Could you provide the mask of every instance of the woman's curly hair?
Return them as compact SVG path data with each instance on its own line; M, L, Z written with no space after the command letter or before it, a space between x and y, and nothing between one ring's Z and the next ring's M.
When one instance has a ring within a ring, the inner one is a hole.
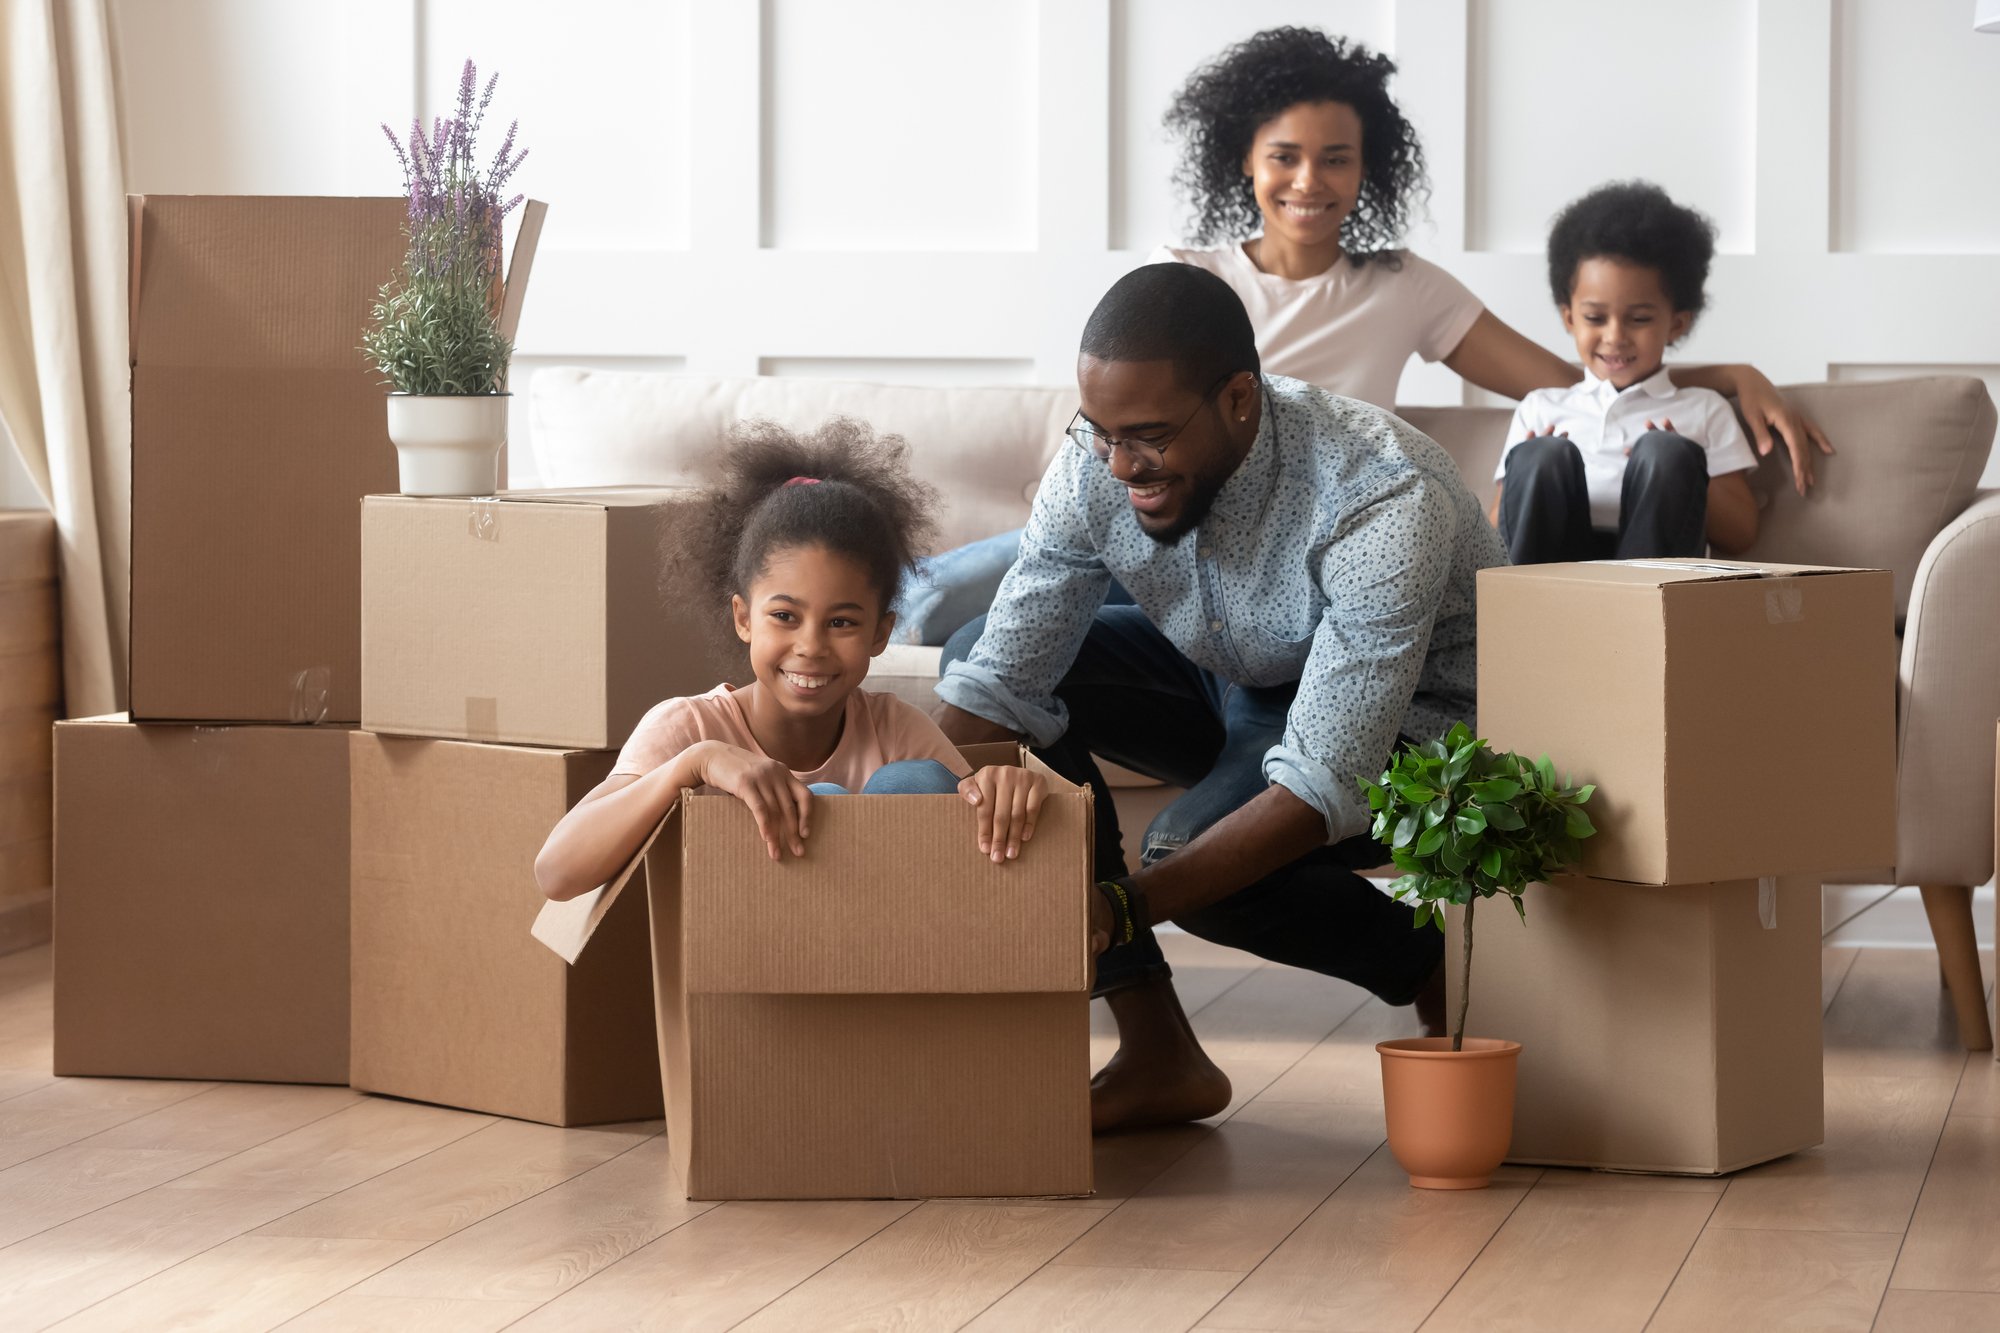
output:
M1371 261L1399 264L1398 248L1415 212L1430 195L1424 159L1416 131L1389 95L1388 83L1396 68L1390 58L1314 29L1287 26L1264 30L1230 47L1190 76L1163 117L1168 130L1184 139L1183 155L1173 181L1192 209L1191 240L1204 246L1249 236L1262 225L1252 181L1242 167L1260 127L1299 103L1336 102L1351 105L1362 122L1362 185L1339 234L1344 253L1357 268Z
M730 430L719 461L720 481L699 498L693 513L681 512L664 535L670 579L693 573L717 603L726 604L731 594L746 596L776 551L816 545L852 558L866 570L886 612L899 594L906 571L935 539L938 490L912 476L908 468L909 447L899 435L876 436L866 422L837 416L803 436L765 419L739 423ZM810 484L787 484L797 479L810 479Z

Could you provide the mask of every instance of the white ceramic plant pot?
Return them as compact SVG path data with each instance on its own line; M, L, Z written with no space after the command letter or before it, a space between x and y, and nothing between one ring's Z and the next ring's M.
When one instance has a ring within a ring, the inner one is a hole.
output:
M420 395L393 393L387 396L387 431L397 450L401 494L429 496L491 495L497 490L499 453L506 440L508 394L454 395Z

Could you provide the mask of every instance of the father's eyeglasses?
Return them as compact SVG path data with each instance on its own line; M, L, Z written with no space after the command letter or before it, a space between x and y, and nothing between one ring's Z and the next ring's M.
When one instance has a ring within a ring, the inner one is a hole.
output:
M1146 472L1163 467L1165 451L1235 376L1232 371L1208 390L1194 411L1177 427L1162 437L1149 440L1113 437L1082 416L1080 406L1064 433L1072 443L1087 450L1103 461L1109 461L1115 448L1123 448Z

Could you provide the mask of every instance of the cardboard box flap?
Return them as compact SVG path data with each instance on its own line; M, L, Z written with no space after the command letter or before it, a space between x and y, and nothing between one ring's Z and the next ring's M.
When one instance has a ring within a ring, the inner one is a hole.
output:
M975 847L975 811L956 795L816 798L806 857L771 861L747 808L732 796L685 796L683 838L655 845L648 872L678 883L686 986L690 993L745 994L1039 993L1081 991L1088 985L1087 912L1091 794L1044 770L1050 786L1034 838L1014 862L996 866Z
M542 905L531 928L532 935L568 963L575 964L594 933L646 860L655 843L669 826L678 824L678 804L644 841L633 855L609 882L569 901L550 901Z
M547 210L546 202L531 199L524 202L506 277L501 311L498 320L499 332L511 342L515 339L532 264L544 223Z
M608 509L647 508L680 500L696 494L696 488L687 487L634 485L618 487L504 490L490 497L423 497L394 494L371 495L365 498L371 503L424 505L441 503L490 507L497 504L552 504Z
M1512 577L1526 577L1558 581L1576 581L1654 587L1682 584L1765 578L1807 577L1881 571L1857 568L1743 562L1720 559L1678 559L1652 558L1636 560L1606 560L1510 567L1485 572Z

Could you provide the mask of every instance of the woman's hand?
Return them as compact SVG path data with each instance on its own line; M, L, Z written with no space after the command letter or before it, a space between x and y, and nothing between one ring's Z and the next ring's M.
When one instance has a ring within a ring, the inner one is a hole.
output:
M958 791L977 812L978 850L999 864L1017 857L1021 844L1032 838L1047 786L1042 775L1020 767L996 765L983 768L961 781Z
M781 861L785 847L797 858L804 855L812 793L782 763L719 742L699 755L698 774L700 782L737 797L749 807L772 859Z
M1831 456L1836 450L1816 424L1786 401L1767 377L1749 365L1674 368L1674 383L1735 395L1742 415L1750 428L1753 446L1759 458L1770 454L1776 440L1781 438L1791 458L1794 487L1802 497L1815 480L1814 451Z

